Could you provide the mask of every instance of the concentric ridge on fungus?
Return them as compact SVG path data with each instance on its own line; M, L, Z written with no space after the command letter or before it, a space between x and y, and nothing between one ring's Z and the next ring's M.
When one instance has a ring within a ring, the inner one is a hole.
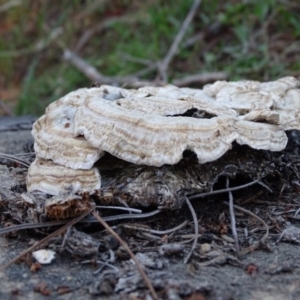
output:
M202 90L189 88L180 88L170 85L163 87L145 87L135 90L130 90L104 85L98 88L82 89L72 92L47 107L45 115L34 123L32 133L35 140L35 150L38 159L29 170L27 183L29 190L41 190L50 194L57 193L52 189L71 189L77 192L89 190L91 192L100 185L100 177L93 171L89 171L105 151L119 158L132 163L158 167L167 164L175 164L180 161L185 150L191 150L197 155L199 163L214 161L231 148L233 141L258 149L277 151L283 150L287 142L285 130L300 129L300 98L299 81L292 77L285 77L275 81L262 83L255 81L242 81L234 82L220 81L205 86ZM52 160L55 167L43 171L39 159ZM86 176L85 183L72 185L72 176ZM57 173L61 165L63 176ZM69 175L78 168L76 175ZM43 175L44 181L38 178Z
M231 117L220 116L209 119L202 119L187 117L168 117L126 109L114 102L100 98L94 97L86 100L85 106L79 108L74 120L74 132L78 135L84 135L87 141L96 148L104 150L121 159L137 164L143 164L151 166L161 166L165 164L174 164L180 161L185 150L190 150L196 153L199 163L203 163L216 160L231 148L232 141L236 141L241 144L246 144L256 149L262 149L276 151L284 149L287 141L284 131L274 125L251 122Z
M97 149L93 147L86 141L84 137L77 137L73 135L74 119L78 107L82 106L87 98L95 92L94 89L80 89L75 92L71 92L61 99L50 104L46 110L46 114L41 117L34 123L32 132L35 142L34 146L37 157L53 160L55 163L60 164L73 169L89 169L93 167L95 161L97 161L104 153L101 149Z
M27 180L26 178L27 190L30 192L36 190L38 190L51 195L57 195L62 192L69 192L73 193L82 192L88 192L92 194L96 190L101 187L101 178L99 172L96 168L92 168L89 170L81 170L68 168L64 166L56 164L53 161L37 158L31 165L28 171Z

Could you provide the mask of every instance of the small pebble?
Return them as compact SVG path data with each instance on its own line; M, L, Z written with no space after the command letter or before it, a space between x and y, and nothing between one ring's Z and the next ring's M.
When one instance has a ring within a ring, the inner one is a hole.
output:
M201 251L204 253L210 252L211 250L211 244L205 243L203 244L201 244Z
M34 251L32 254L33 257L41 264L50 264L55 257L55 252L52 250L40 249L42 250Z

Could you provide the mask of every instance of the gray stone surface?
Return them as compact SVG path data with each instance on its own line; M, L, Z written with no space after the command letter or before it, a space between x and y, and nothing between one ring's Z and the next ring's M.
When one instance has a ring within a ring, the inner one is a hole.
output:
M32 125L36 118L31 116L23 116L21 117L0 117L0 152L5 153L12 154L16 154L24 152L23 148L26 143L34 142L31 135L31 131Z

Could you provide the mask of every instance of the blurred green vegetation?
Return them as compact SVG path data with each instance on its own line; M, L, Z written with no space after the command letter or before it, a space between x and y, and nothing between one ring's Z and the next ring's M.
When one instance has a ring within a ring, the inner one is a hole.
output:
M62 60L63 47L68 48L93 65L103 74L113 76L125 76L144 69L147 65L137 59L157 61L165 56L190 8L193 0L148 0L142 1L130 0L72 0L49 1L41 0L0 0L0 99L17 114L32 114L39 115L43 112L46 105L72 90L81 87L90 86L91 82L78 70ZM253 0L235 1L203 0L180 46L179 51L169 67L168 73L170 80L192 74L219 71L227 72L230 80L244 79L269 80L288 75L300 77L300 4L293 0ZM151 80L157 76L157 72L153 70L144 74L142 78Z

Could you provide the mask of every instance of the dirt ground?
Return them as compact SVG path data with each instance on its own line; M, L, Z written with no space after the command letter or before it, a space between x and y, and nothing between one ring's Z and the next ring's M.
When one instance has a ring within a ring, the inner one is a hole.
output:
M194 201L193 205L198 217L201 236L193 255L187 264L183 263L184 258L188 255L193 241L182 243L192 237L194 228L189 210L184 206L180 211L166 212L143 220L126 220L127 225L137 223L158 230L166 230L188 220L187 224L173 234L166 234L162 236L151 234L143 235L137 230L125 230L124 225L125 221L118 221L110 224L128 244L144 268L160 299L209 299L300 299L300 253L299 249L300 231L297 216L297 200L286 202L275 193L271 194L260 186L256 185L234 194L235 203L241 203L248 199L248 203L242 206L258 215L267 222L271 229L266 243L262 243L258 248L237 259L230 229L230 223L228 207L222 203L229 200L226 194ZM0 299L152 299L136 267L122 247L96 223L91 225L78 225L72 232L63 252L58 251L65 237L60 236L51 241L48 246L56 251L56 257L50 265L37 266L29 255L21 262L12 265L0 273ZM47 230L26 230L0 237L0 267L46 235ZM242 248L245 249L260 239L265 232L264 228L254 219L236 211L237 228ZM1 152L12 153L20 153L24 142L30 139L29 128L24 127L0 129ZM81 247L85 247L86 254L90 251L91 256L83 257ZM285 234L280 242L276 243L283 229ZM250 202L249 195L258 195Z
M254 264L258 269L257 274L253 276L247 274L243 267L238 267L228 264L206 266L195 270L189 265L184 265L181 258L171 258L167 265L161 269L149 269L148 274L162 299L279 299L300 299L300 273L299 266L300 252L298 246L285 243L282 243L271 252L256 251L248 255L242 260L243 264ZM127 276L125 271L123 279L128 279L127 292L113 293L107 296L96 293L98 284L101 280L102 274L93 275L95 267L88 265L83 265L77 260L65 253L58 255L54 262L50 265L45 266L35 273L31 272L28 266L21 264L15 264L0 274L0 299L7 299L121 299L144 299L135 296L139 295L144 285L133 265L126 264ZM12 240L1 238L1 263L14 257L28 246L29 237L20 238ZM39 292L34 292L35 288L45 282L51 295L44 296ZM139 280L134 279L135 287L130 279L135 276ZM67 293L59 295L65 289ZM128 276L128 268L131 268Z

